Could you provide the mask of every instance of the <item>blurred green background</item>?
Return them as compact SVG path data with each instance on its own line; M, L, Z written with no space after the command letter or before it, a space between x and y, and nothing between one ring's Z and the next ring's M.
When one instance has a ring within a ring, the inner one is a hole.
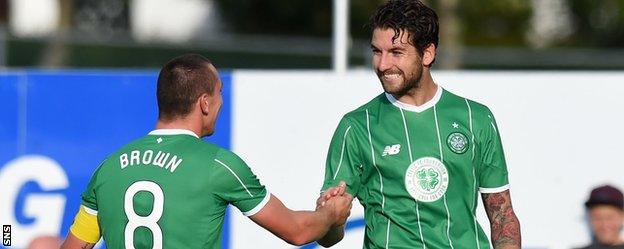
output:
M187 52L196 52L208 56L221 68L267 69L271 68L300 69L330 68L332 48L332 0L267 0L263 1L245 0L203 0L210 3L212 15L191 38L182 42L138 39L132 32L133 0L57 0L60 11L58 29L51 33L37 36L19 35L11 28L12 6L17 0L0 0L0 65L7 67L78 68L157 68L172 57ZM436 10L440 17L441 37L437 67L443 69L503 69L624 70L624 0L427 0L426 3ZM349 9L350 45L349 68L370 67L368 17L384 0L351 0ZM184 18L184 13L172 13L178 18Z

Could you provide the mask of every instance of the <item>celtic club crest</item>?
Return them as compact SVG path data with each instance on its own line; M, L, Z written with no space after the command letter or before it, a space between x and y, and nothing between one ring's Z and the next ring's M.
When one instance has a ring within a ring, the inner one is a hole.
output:
M453 132L448 136L447 140L447 144L450 150L454 152L454 153L461 154L465 153L468 149L469 145L467 137L463 134L459 132Z
M433 189L438 185L439 181L438 176L439 174L434 170L430 168L426 168L420 170L416 173L420 187L426 191L430 191Z
M424 202L432 202L437 200L444 196L448 187L449 179L448 172L444 164L439 159L431 157L424 157L418 159L411 164L406 171L405 176L405 187L409 194L416 200Z

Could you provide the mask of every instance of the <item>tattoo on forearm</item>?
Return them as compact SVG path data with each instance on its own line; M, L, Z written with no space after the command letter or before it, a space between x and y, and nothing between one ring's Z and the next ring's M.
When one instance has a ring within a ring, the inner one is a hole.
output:
M491 237L494 248L520 248L521 244L520 224L513 210L509 190L499 193L483 194L484 205L491 225Z
M81 246L81 249L89 249L94 248L92 247L96 244L89 243L85 243L85 244Z

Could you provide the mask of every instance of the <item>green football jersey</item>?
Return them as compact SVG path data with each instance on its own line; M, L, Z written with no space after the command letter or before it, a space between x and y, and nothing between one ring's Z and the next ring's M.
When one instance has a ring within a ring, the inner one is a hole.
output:
M355 196L365 209L365 229L364 248L490 248L488 239L476 220L477 193L496 193L508 189L508 174L500 139L494 117L486 106L458 96L438 87L435 98L419 107L400 102L391 95L384 93L343 117L332 139L328 154L323 190L336 185L341 181L347 182L347 191Z
M247 216L255 214L268 202L270 195L247 165L234 153L203 141L189 130L163 129L153 131L146 136L130 143L108 157L94 173L86 190L82 195L82 203L89 212L97 215L101 233L108 248L220 248L221 243L220 237L227 205L232 204Z

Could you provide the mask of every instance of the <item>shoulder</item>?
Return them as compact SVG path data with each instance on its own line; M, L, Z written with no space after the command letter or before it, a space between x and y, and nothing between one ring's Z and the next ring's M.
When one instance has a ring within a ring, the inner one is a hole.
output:
M215 159L219 160L220 159L226 159L224 160L232 159L243 160L237 154L229 150L224 148L218 147L218 149L215 153Z
M213 157L217 156L222 151L230 151L218 145L214 144L204 141L201 139L197 139L192 142L193 144L192 146L198 149L196 153L202 155L202 156Z
M470 115L472 115L473 119L478 120L488 119L487 120L493 119L493 114L489 107L482 103L476 101L456 94L445 89L443 95L444 93L445 104L450 105L461 105L468 108Z
M343 121L349 122L351 124L356 125L366 125L367 120L371 120L371 117L377 116L380 111L381 107L385 105L389 105L391 104L386 97L384 93L382 93L377 96L366 103L353 110L349 112L343 116Z
M209 182L214 185L218 186L217 189L232 189L241 184L250 184L258 181L257 177L253 171L243 159L235 153L225 149L221 149L216 154L215 158L211 159L211 171Z
M486 105L466 97L461 96L454 93L446 89L443 89L443 97L445 105L459 105L470 108L470 111L474 114L478 114L480 115L484 113L490 113L489 109Z
M223 148L219 148L214 157L212 160L214 165L217 167L221 168L225 168L231 170L234 168L248 168L248 166L245 162L240 156L233 152L229 150Z

